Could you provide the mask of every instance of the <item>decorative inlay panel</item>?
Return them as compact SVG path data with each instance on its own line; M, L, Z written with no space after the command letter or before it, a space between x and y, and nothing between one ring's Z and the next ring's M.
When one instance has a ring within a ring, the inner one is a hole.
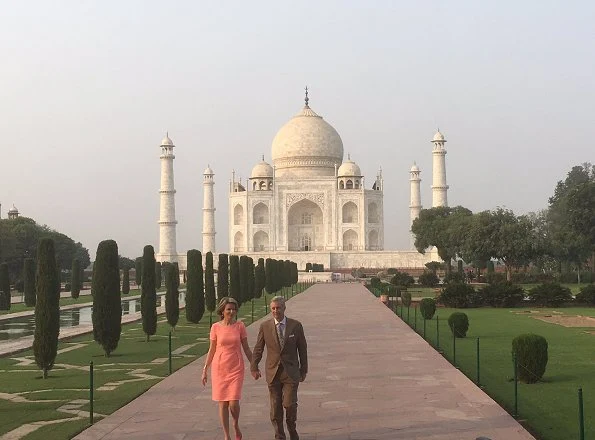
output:
M304 199L312 201L320 206L324 206L324 193L291 193L286 195L286 207L289 208L294 204Z

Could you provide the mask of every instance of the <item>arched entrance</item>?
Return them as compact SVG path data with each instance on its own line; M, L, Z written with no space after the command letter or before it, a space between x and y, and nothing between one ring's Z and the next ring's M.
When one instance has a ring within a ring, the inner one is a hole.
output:
M311 251L323 248L324 242L323 217L323 213L320 207L315 203L309 200L304 199L294 204L288 211L288 237L287 235L288 250L293 251Z

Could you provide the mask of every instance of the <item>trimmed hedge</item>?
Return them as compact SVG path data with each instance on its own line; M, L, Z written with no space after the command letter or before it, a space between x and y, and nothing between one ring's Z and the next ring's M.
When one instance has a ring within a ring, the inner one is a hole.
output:
M512 354L516 355L517 363L518 378L523 382L529 384L538 382L543 376L545 372L548 360L548 344L546 339L540 335L532 334L522 334L513 339L512 344Z
M469 327L469 322L468 317L465 313L461 312L453 312L448 319L448 324L452 332L456 338L465 338Z
M431 320L433 317L435 313L436 309L436 302L434 299L430 298L423 298L420 302L420 311L422 315L425 320Z

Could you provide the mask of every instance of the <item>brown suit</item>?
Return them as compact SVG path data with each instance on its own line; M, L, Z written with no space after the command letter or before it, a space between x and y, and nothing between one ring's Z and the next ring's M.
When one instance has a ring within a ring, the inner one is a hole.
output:
M269 388L271 407L271 420L275 429L275 439L286 439L283 424L283 407L285 408L287 425L291 440L299 440L296 429L297 411L297 391L299 383L308 372L307 351L307 345L302 325L299 321L287 318L284 333L284 342L282 350L278 337L274 319L268 319L261 324L254 349L251 365L251 371L257 371L259 362L262 358L264 347L268 348L265 369L265 375Z

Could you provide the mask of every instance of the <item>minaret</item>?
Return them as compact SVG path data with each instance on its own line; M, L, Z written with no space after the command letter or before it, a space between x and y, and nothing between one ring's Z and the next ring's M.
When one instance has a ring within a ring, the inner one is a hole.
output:
M415 162L414 163L410 170L410 226L412 226L414 220L419 217L420 212L422 208L421 201L421 196L420 185L421 181L420 174L421 173ZM411 234L411 248L414 248L414 242L415 238L413 234Z
M176 239L176 226L177 222L175 218L175 199L174 178L173 161L175 157L173 151L174 145L167 133L161 142L161 176L160 199L160 213L159 222L160 232L159 251L160 261L177 262Z
M202 249L203 255L209 252L215 253L215 216L214 193L214 174L209 165L204 171L203 188L203 196L204 200L203 205L203 244Z
M446 141L442 133L438 129L431 142L434 144L433 149L433 173L432 196L432 207L448 206L447 195L448 186L446 182L446 171L445 158L446 152L445 145Z

